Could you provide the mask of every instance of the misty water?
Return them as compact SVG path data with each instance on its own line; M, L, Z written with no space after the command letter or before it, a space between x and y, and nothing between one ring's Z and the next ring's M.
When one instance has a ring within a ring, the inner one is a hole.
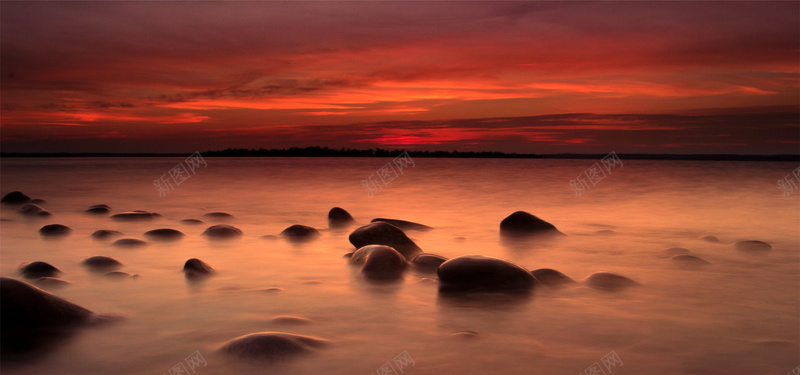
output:
M415 166L371 197L360 183L392 159L366 158L205 158L208 165L161 198L152 183L184 158L3 158L1 194L16 190L47 201L41 206L54 214L47 218L25 218L11 206L2 206L0 274L23 280L17 266L24 261L45 261L61 269L70 286L44 289L99 313L123 316L118 322L79 329L72 337L28 360L3 361L3 374L164 374L198 350L207 364L193 369L195 374L371 374L405 351L415 362L403 368L404 374L577 374L614 352L620 360L611 371L616 374L785 374L800 364L800 191L785 198L775 184L798 165L779 162L650 161L623 160L624 164L579 197L568 183L599 160L469 159L414 159ZM406 231L424 251L449 257L478 253L512 261L529 269L555 268L579 282L562 288L538 287L530 299L453 300L439 295L436 275L409 270L400 282L378 284L365 280L343 255L354 250L347 237L356 226L339 230L328 229L327 211L336 205L349 211L361 225L377 217L411 220L436 228L428 232ZM224 342L245 334L264 331L288 332L331 340L331 346L280 364L246 363L214 351ZM499 221L520 209L553 223L568 237L510 243L499 238ZM202 216L219 210L235 216L228 223L243 230L243 238L229 241L211 241L200 234L215 222ZM642 285L617 292L595 291L580 282L589 275L603 271L619 273ZM141 276L114 280L86 270L79 262L93 255L111 256L125 265L119 270ZM109 204L113 212L148 209L163 216L150 222L116 222L107 216L82 213L95 204ZM148 247L127 250L89 237L97 229L119 230L127 237L148 240ZM188 258L200 258L216 268L217 275L203 282L188 282L180 270ZM317 240L295 244L276 236L292 223L314 226L323 232ZM682 246L712 264L692 269L677 267L661 250ZM155 228L175 228L188 235L180 241L164 243L145 239L142 233ZM772 244L770 252L753 254L733 249L732 242L755 239ZM74 229L68 237L43 239L37 229L55 222ZM284 315L309 319L308 324L291 324L273 319ZM202 219L205 225L186 225L181 219ZM720 244L697 239L701 235L717 236Z

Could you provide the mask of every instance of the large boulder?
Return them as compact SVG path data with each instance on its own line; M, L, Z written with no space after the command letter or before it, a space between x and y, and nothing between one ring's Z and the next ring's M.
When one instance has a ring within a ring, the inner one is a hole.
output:
M349 236L349 241L357 248L373 244L389 246L396 250L409 260L422 251L403 231L395 226L385 222L375 222L363 226L353 231Z
M367 257L361 269L361 273L366 277L372 279L382 279L384 280L397 279L401 276L403 271L406 267L406 261L405 257L394 249L386 246L380 246L373 249Z
M394 225L403 230L407 230L428 231L433 229L433 227L413 222L403 220L382 218L376 218L371 221L372 222L382 221Z
M215 273L214 269L209 265L201 260L195 258L191 258L185 262L183 269L186 278L193 279L203 278L211 276Z
M182 239L185 235L185 234L177 230L169 228L159 228L161 229L156 229L145 232L144 236L152 240L163 241L176 241Z
M229 341L219 348L220 352L248 360L267 361L271 362L288 360L298 356L312 353L315 349L326 346L328 341L320 338L277 332L258 332L238 337Z
M497 291L530 290L538 283L537 279L526 269L511 262L496 258L477 255L455 257L443 263L439 267L437 273L440 280L440 290L447 291Z
M553 225L535 216L523 211L517 211L505 218L500 224L500 231L502 235L513 236L526 236L542 234L546 234L550 235L555 234L563 234Z
M243 234L241 230L237 228L227 224L217 224L209 227L201 234L212 239L224 239L237 238L242 236Z
M36 262L24 263L20 266L20 272L24 277L33 279L37 279L41 277L53 277L62 272L57 268L53 266L48 263L40 261L34 261Z
M585 281L586 285L591 288L605 291L614 292L631 287L640 285L639 283L627 277L613 273L603 272L596 273L588 277Z
M82 261L82 264L91 270L96 271L107 271L115 269L122 267L123 264L115 259L105 256L92 256Z
M339 227L346 226L351 224L355 221L351 214L345 210L339 207L332 207L328 214L329 227Z
M71 233L72 229L64 225L60 224L50 224L46 225L39 229L39 233L44 237L60 237L65 236Z
M19 205L27 203L31 201L30 197L19 191L12 191L4 196L0 201L4 204L13 205Z
M292 240L308 240L316 238L320 234L318 230L312 227L303 225L296 224L286 228L279 235L283 237Z

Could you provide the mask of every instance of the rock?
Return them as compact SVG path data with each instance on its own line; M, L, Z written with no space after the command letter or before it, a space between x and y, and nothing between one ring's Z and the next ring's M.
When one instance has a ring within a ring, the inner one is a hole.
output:
M94 214L106 214L110 212L110 208L108 205L102 204L98 204L100 205L95 205L91 206L83 212Z
M213 239L225 239L241 237L243 235L242 231L237 228L230 225L224 224L217 224L219 225L214 225L206 229L202 234L203 235Z
M687 249L679 247L672 247L662 250L660 253L663 257L668 258L672 257L676 255L686 255L691 254L691 251Z
M314 322L306 318L291 316L279 316L270 320L270 322L275 324L292 325L304 325L311 324Z
M195 258L191 258L185 262L183 269L186 278L198 278L207 277L212 275L216 272L211 266L201 260Z
M531 272L537 280L538 280L544 285L555 287L562 286L566 284L574 283L575 281L569 277L562 273L556 270L547 268L541 268L543 269L538 269Z
M381 245L368 245L358 249L349 256L350 260L348 261L352 264L363 264L366 260L370 253L376 249L383 248L391 249L397 251L389 246Z
M20 272L24 277L28 278L37 279L41 277L52 277L62 272L59 269L53 266L48 263L40 261L34 261L36 262L24 263L20 266Z
M203 215L203 218L204 217L211 220L220 221L225 221L229 220L233 218L233 215L223 212L211 212Z
M719 243L720 241L716 236L710 235L705 235L698 237L699 240L703 240L703 241Z
M353 217L345 210L339 207L333 207L328 214L328 221L330 227L337 227L346 226L351 224L355 221Z
M36 280L36 284L41 287L48 288L58 288L66 286L71 283L65 280L53 277L41 277Z
M147 246L147 242L138 239L128 238L124 238L115 241L112 245L114 246L128 248L137 248Z
M399 252L407 259L412 259L418 253L423 251L410 239L409 239L403 231L395 226L385 222L374 222L356 229L349 236L349 241L357 248L373 244L390 246Z
M123 233L118 231L112 230L97 230L90 236L94 238L94 239L101 240L107 239L113 237L122 235Z
M761 253L766 252L772 249L772 245L762 241L749 240L745 241L740 241L735 243L734 246L737 250L746 252L755 253Z
M411 264L416 268L420 270L431 271L438 269L439 266L448 259L439 255L427 253L420 253L411 260Z
M124 264L112 258L104 256L92 256L82 261L83 265L93 270L106 270L119 268Z
M46 225L39 229L40 234L45 237L60 237L65 236L72 232L72 229L64 225L58 224L49 224L51 225Z
M66 329L76 327L88 321L93 315L91 311L38 288L17 280L5 277L0 277L0 326L2 341L1 346L4 354L14 352L23 352L42 345L52 344L54 338L64 335Z
M12 191L4 196L0 201L4 204L13 205L19 205L27 203L31 201L31 198L21 192L17 191Z
M26 204L17 211L19 213L26 216L37 216L42 217L51 216L52 214L36 204L29 203Z
M120 271L112 271L104 274L102 275L109 278L118 279L131 278L135 278L139 276L137 275L133 275L129 273Z
M679 265L694 266L701 266L711 264L711 263L703 259L693 255L681 254L683 255L676 255L670 258L671 261Z
M159 214L140 210L134 210L136 211L131 211L119 213L111 216L111 220L122 221L148 221L160 216Z
M39 205L46 204L47 202L46 200L42 199L32 199L28 202L30 203Z
M372 250L367 257L361 269L362 275L372 279L396 279L400 277L406 266L406 261L405 257L394 249L386 246L380 246Z
M531 290L538 282L535 277L526 269L513 263L496 258L477 255L455 257L445 262L440 265L437 273L440 280L440 291L459 290L492 291L517 290Z
M156 229L145 232L144 235L146 237L153 240L166 241L173 241L182 239L185 235L185 234L177 230L166 228L162 228L160 229Z
M393 225L403 230L407 230L428 231L435 228L425 225L408 221L394 219L378 218L374 218L371 222L383 221Z
M630 287L640 285L640 284L629 278L617 274L602 272L600 273L596 273L588 277L585 281L586 285L595 289L613 292L621 290Z
M526 236L540 234L563 234L553 225L535 216L523 211L517 211L504 219L500 224L500 231L502 235L517 236Z
M197 225L205 223L201 220L195 219L184 219L180 221L180 223L190 225Z
M280 234L280 236L293 240L305 240L312 239L316 237L320 234L318 230L312 227L307 226L297 224L299 225L293 225L283 230Z
M261 332L246 335L236 338L224 344L219 350L220 352L238 357L244 359L266 361L279 361L288 360L297 356L311 353L317 348L323 347L327 345L329 341L318 338L278 332Z
M463 339L474 339L478 338L478 333L474 331L468 331L461 331L452 333L452 336Z

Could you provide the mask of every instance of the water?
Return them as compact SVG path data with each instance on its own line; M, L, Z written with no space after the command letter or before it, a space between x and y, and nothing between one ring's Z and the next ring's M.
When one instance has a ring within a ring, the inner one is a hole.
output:
M17 189L48 202L43 206L55 215L46 219L25 219L12 207L2 207L1 245L0 274L21 279L16 267L23 261L44 260L60 268L71 285L50 291L97 312L123 315L124 321L85 329L30 363L3 362L3 374L163 374L198 350L208 365L194 369L197 374L370 374L406 350L416 365L404 369L405 374L578 374L614 350L624 365L611 369L616 374L786 374L800 363L800 192L784 198L774 182L798 166L791 163L653 161L629 161L579 198L567 184L597 160L560 160L415 159L416 165L371 198L359 183L390 160L367 158L207 158L208 165L161 199L151 183L183 158L2 159L2 195ZM350 230L327 230L326 211L335 206L346 208L362 225L377 216L410 220L436 227L432 232L407 232L425 251L451 257L477 253L511 260L530 269L552 267L579 281L595 272L610 271L631 277L643 286L618 293L601 292L578 285L560 289L539 288L529 301L476 303L439 298L435 276L408 271L401 284L377 285L363 281L342 255L354 249L347 239ZM330 339L333 345L313 355L277 365L243 364L214 352L225 340L259 331L279 331ZM520 244L500 241L498 222L516 210L525 210L549 221L570 236L557 240ZM113 229L142 240L144 231L165 227L179 229L188 236L175 243L150 242L148 247L135 250L120 249L88 236L97 229ZM230 223L245 233L241 240L214 243L199 235L210 223L194 227L178 221L221 210L236 216ZM111 280L86 271L79 262L90 255L112 256L125 264L122 271L142 275L136 279ZM127 223L82 213L89 205L108 203L114 212L141 209L164 215L154 222ZM698 271L676 268L658 252L672 246L685 247L713 264ZM275 235L293 223L324 229L319 239L303 245L261 235ZM216 267L219 275L201 283L189 283L180 272L183 262L195 256ZM769 242L774 248L762 256L733 250L732 242L751 239ZM68 224L75 232L57 241L40 238L36 230L48 223ZM270 319L284 314L313 320L307 325L277 324ZM707 233L721 238L720 244L695 239ZM460 330L477 332L472 339L454 334Z

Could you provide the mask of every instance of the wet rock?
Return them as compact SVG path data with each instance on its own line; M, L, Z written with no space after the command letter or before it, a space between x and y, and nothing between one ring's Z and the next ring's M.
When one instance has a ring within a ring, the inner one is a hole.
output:
M676 255L686 255L691 254L691 251L687 249L679 247L672 247L662 250L660 253L662 257L668 258L672 257Z
M630 287L640 285L637 282L624 276L612 273L602 272L600 273L596 273L590 276L585 280L585 284L589 287L595 289L614 292Z
M426 271L435 271L443 263L448 259L436 254L424 253L420 253L414 257L411 261L411 263L416 269Z
M1 203L11 205L19 205L27 203L31 201L31 198L19 191L12 191L4 196L0 201Z
M766 252L772 249L772 246L766 242L753 240L749 240L745 241L739 241L734 244L734 248L740 251L754 253L761 253Z
M98 204L100 205L95 205L91 206L87 209L84 212L92 214L105 214L109 213L111 208L108 205L104 204Z
M146 237L153 240L164 241L174 241L182 239L186 235L178 230L167 228L162 228L160 229L156 229L145 232L144 235Z
M4 354L23 352L45 345L51 344L58 337L64 336L67 329L76 327L88 321L93 315L91 311L38 288L17 280L5 277L0 277L0 326L2 341L0 345Z
M138 248L148 246L147 242L138 239L128 238L124 238L115 241L112 245L114 246L126 248Z
M36 204L30 203L26 204L17 211L19 213L26 216L37 217L42 217L51 216L52 214L43 208Z
M106 270L115 269L121 267L123 264L115 259L109 257L103 256L92 256L82 261L83 265L93 270Z
M242 236L243 234L241 230L237 228L230 225L224 224L217 224L219 225L214 225L206 229L202 234L203 235L213 239L224 239L237 238Z
M698 237L699 240L703 240L703 241L719 243L720 241L716 236L710 235L705 235Z
M376 249L383 248L391 249L397 251L389 246L381 245L369 245L360 248L351 254L349 263L354 264L363 264L366 260L370 253Z
M547 268L541 268L543 269L538 269L531 272L537 280L538 280L544 285L555 287L561 286L575 282L574 280L562 273L556 270Z
M478 333L474 331L460 331L452 334L452 336L463 339L474 339L478 338Z
M500 231L502 235L513 236L525 236L541 234L563 234L553 225L535 216L523 211L517 211L504 219L500 224Z
M190 225L196 225L203 224L205 223L201 220L195 219L184 219L179 221L181 222L179 223Z
M357 248L373 244L389 246L393 248L403 255L407 259L412 259L418 253L423 251L410 239L406 235L403 231L395 226L385 222L375 222L356 229L349 236L349 241Z
M50 224L46 225L39 229L39 233L45 237L60 237L65 236L71 233L72 229L64 225L58 224Z
M98 240L104 240L113 237L122 235L123 233L118 231L112 230L98 230L93 233L92 233L91 237Z
M290 325L306 325L311 324L314 322L305 318L293 316L279 316L270 320L270 322L275 324Z
M291 359L298 356L312 353L315 349L323 347L327 345L328 341L320 338L277 332L261 332L246 335L236 338L224 344L219 350L220 352L238 357L243 359L265 361L282 361Z
M594 234L601 235L613 235L617 234L617 232L613 230L605 229L607 230L598 230L594 232Z
M403 230L407 230L428 231L433 229L432 227L425 225L413 222L402 220L382 218L374 218L371 222L383 221L393 225Z
M114 279L136 278L139 275L131 274L126 272L118 271L112 271L104 274L103 275L103 276Z
M191 258L185 262L183 269L186 278L194 279L197 278L209 277L215 273L215 270L209 265L201 260L195 258Z
M367 257L361 269L361 273L365 276L372 279L395 279L399 278L406 267L406 261L405 257L394 249L386 246L381 246L372 250Z
M42 199L32 199L28 202L30 203L39 205L46 204L47 202L46 200Z
M227 221L233 219L233 215L223 212L211 212L203 215L203 217L210 220L219 221Z
M131 211L119 213L111 216L111 219L117 221L148 221L161 216L156 213L139 210L134 210L136 211Z
M496 258L477 255L455 257L441 264L437 272L440 282L440 291L463 290L488 291L519 290L531 290L537 283L536 278L526 269L513 263Z
M36 284L41 287L48 288L58 288L66 286L70 284L70 282L59 278L51 277L41 277L36 280Z
M676 255L670 258L672 262L678 265L691 266L700 266L707 265L711 264L711 263L703 259L693 255L688 255L684 254L682 255Z
M293 240L307 240L315 238L320 234L318 230L314 228L309 226L302 225L296 224L298 225L293 225L283 230L280 234L280 236Z
M330 227L337 227L346 226L351 224L355 221L353 217L345 210L339 207L333 207L328 214L328 221Z
M52 277L62 272L59 269L53 266L48 263L40 261L34 261L36 262L24 263L20 266L20 272L24 277L28 278L37 279L41 277Z

